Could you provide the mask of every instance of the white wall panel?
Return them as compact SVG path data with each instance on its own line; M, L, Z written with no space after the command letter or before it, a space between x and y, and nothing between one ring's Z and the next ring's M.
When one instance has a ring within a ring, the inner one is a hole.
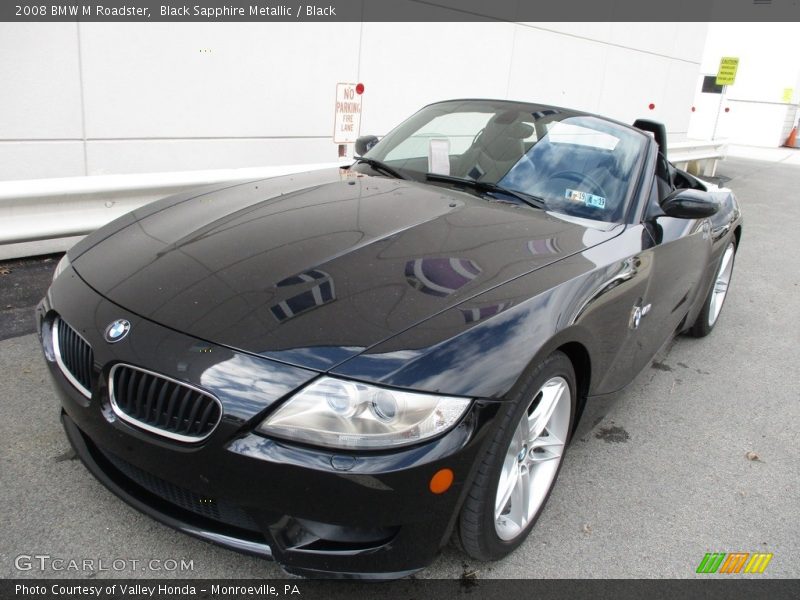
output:
M687 137L694 139L712 139L716 116L721 108L720 104L722 99L721 94L705 93L702 92L703 76L702 72L697 78L693 103L696 111L691 114Z
M364 106L361 128L362 133L383 134L424 105L439 100L470 97L485 98L506 98L511 57L514 25L507 23L365 23L363 27L360 79L365 85Z
M604 114L628 123L640 117L656 119L662 118L664 93L669 82L668 71L671 61L660 56L639 52L633 52L619 47L609 47L607 65L602 83L601 104ZM656 106L654 110L649 109L650 102ZM673 128L667 123L668 130Z
M80 176L85 175L84 166L83 143L79 141L57 141L39 142L35 141L13 142L6 142L0 141L0 181L7 180L34 179L60 177Z
M674 32L674 44L670 53L671 56L688 61L694 64L700 63L706 42L709 26L707 23L698 23L677 23Z
M694 103L695 87L688 83L697 79L698 64L679 61L670 61L666 72L664 89L662 98L657 107L657 113L666 125L671 137L676 139L686 137L692 113L691 109Z
M80 85L76 23L9 23L0 23L0 139L35 139L80 138L82 134L80 104Z
M556 105L595 112L599 110L599 101L602 88L609 47L605 44L567 36L526 26L519 26L516 33L514 55L512 61L512 74L509 94L511 98Z
M753 102L743 102L731 101L726 103L730 108L730 112L721 114L718 127L717 137L738 144L771 147L779 147L785 142L787 133L785 129L787 114L795 112L795 107L787 104L765 104ZM753 128L754 123L759 125Z
M195 140L180 139L172 140L89 141L87 148L90 175L123 174L142 172L157 172L235 168L330 162L337 162L337 148L329 138L305 139Z
M333 26L322 23L274 24L263 23L89 23L82 26L85 98L87 117L87 136L91 138L277 136L332 135L336 82L354 80L356 75L359 35L359 23L344 23Z
M612 24L611 38L614 44L624 47L657 54L664 56L671 56L674 49L676 30L683 24L673 23L659 23L656 30L651 23L620 22Z

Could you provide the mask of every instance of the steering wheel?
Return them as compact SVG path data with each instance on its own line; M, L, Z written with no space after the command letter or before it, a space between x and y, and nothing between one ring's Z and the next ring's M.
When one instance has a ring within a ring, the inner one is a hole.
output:
M552 180L560 179L573 182L578 185L589 187L589 192L594 195L600 196L607 199L607 194L602 186L594 179L589 175L572 170L562 170L548 177L547 182L548 183Z

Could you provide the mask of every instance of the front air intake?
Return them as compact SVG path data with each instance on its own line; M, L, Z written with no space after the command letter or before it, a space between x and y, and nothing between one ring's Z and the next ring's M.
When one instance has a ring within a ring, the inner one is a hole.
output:
M250 532L261 533L260 528L244 509L233 503L226 500L210 498L173 484L135 466L110 452L100 449L103 456L119 471L129 479L142 488L174 506L190 511L200 516L208 518L220 523L246 530Z
M123 364L116 364L109 373L109 395L112 408L119 418L146 431L182 442L199 442L208 437L216 427L222 416L222 405L214 396L194 386L141 368Z

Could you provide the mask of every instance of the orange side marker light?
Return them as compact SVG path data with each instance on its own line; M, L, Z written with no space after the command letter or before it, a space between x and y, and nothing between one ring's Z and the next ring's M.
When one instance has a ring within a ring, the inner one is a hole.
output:
M441 494L447 491L451 487L454 478L454 474L452 470L447 467L436 472L431 479L429 486L431 492L435 494Z

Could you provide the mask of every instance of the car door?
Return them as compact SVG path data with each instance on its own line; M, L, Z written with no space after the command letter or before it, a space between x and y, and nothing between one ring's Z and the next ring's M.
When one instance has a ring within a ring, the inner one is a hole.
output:
M711 251L710 226L708 220L677 219L664 215L659 206L659 198L670 191L671 185L659 182L654 174L649 176L650 188L640 222L629 227L629 238L637 240L637 251L626 259L631 266L632 276L620 289L612 324L608 322L610 315L606 314L604 327L613 328L614 334L608 333L618 341L618 345L596 389L596 393L607 393L616 391L623 387L648 364L661 347L676 331L695 302Z
M637 346L640 350L645 364L676 331L694 304L711 252L710 225L709 220L679 219L664 215L659 206L660 196L665 193L666 185L659 185L657 174L653 179L649 201L641 223L652 244L650 248L643 249L642 259L650 264L649 281L639 312L633 306L630 327L637 334Z

